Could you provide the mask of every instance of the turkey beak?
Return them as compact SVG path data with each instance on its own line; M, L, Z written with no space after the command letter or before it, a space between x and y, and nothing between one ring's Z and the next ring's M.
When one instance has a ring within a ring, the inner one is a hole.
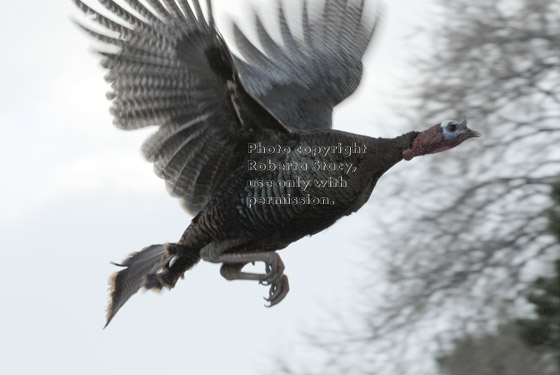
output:
M469 129L467 126L467 122L466 117L460 124L463 126L467 127L467 131L466 132L465 134L467 138L477 137L481 137L482 134L480 132L473 130Z
M466 134L469 138L474 137L480 137L483 135L479 132L474 130L468 129L467 130Z

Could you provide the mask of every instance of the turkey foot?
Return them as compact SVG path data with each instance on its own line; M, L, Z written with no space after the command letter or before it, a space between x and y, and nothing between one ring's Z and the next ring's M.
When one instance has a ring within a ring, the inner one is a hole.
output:
M267 307L273 306L279 303L287 294L289 290L289 285L287 276L283 274L285 267L280 257L276 252L270 253L254 253L232 254L223 254L210 261L223 264L220 270L223 277L229 280L256 280L263 285L270 285L269 298L264 299L270 303ZM265 274L260 274L256 273L242 272L242 268L249 263L257 262L258 261L265 262Z
M289 291L289 284L287 276L283 274L272 283L269 292L269 298L265 298L266 301L270 304L265 307L271 307L277 304L283 300Z
M263 285L273 285L277 280L283 276L283 272L285 268L283 262L278 254L274 252L275 257L270 260L265 262L265 273L259 283Z

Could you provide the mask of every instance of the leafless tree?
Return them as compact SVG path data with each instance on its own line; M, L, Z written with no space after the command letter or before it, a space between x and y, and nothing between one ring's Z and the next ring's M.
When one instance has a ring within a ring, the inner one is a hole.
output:
M394 207L386 239L386 256L388 277L394 287L388 294L382 320L374 324L381 332L406 324L453 312L463 316L468 312L468 321L485 324L498 312L509 311L534 275L534 262L550 260L559 245L547 231L547 210L551 204L550 195L551 184L560 177L560 2L556 0L440 1L440 8L445 20L437 34L434 54L420 63L422 81L417 89L418 104L413 116L423 122L439 118L468 116L484 134L484 141L471 144L470 148L435 160L429 171L418 171L415 190L405 198L390 202ZM413 213L398 208L403 203L419 208Z
M500 325L496 333L476 336L466 336L456 341L452 351L438 358L438 367L442 375L499 375L553 375L557 374L553 360L529 349L520 339L519 326L515 323Z
M375 251L376 272L384 271L385 279L382 296L363 308L363 328L360 332L352 331L341 343L334 335L329 350L338 370L358 357L351 373L422 373L421 369L406 365L395 349L410 343L424 342L428 346L411 350L414 358L432 351L423 349L445 346L466 332L490 330L514 315L528 314L522 303L524 290L536 275L548 271L547 264L559 254L559 244L547 231L547 209L551 207L550 186L560 178L560 0L438 0L432 27L433 51L416 62L419 78L412 88L416 104L406 124L467 117L471 126L483 133L485 139L453 153L434 158L432 164L425 168L408 165L400 171L407 177L394 175L383 182L388 186L392 177L391 199L384 200L377 219L385 230L375 239L379 246ZM406 194L402 188L402 180L407 180ZM318 342L329 341L316 336Z

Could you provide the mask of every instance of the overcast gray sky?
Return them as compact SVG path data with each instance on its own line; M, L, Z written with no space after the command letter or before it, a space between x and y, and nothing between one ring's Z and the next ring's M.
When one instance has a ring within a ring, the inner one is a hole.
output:
M150 244L177 241L191 219L167 193L163 181L156 177L150 164L143 160L138 148L153 128L126 133L112 126L105 94L108 88L89 39L72 24L70 17L80 17L70 1L29 0L4 4L0 38L2 49L0 129L0 185L1 291L0 372L7 374L102 374L123 373L148 374L157 371L199 374L256 374L269 368L273 357L307 359L305 343L299 332L325 318L324 310L336 310L354 304L350 290L359 290L363 264L376 239L366 236L376 199L375 192L367 207L312 238L306 238L282 251L292 290L281 304L271 309L263 308L267 289L252 282L229 282L220 277L218 265L201 263L171 292L138 294L129 301L106 330L102 330L108 297L107 280L116 267L108 264ZM425 19L427 0L388 0L382 26L366 56L365 78L358 92L336 111L334 125L339 129L373 135L395 136L402 132L391 126L397 123L394 105L403 93L398 86L408 79L407 62L413 28ZM229 36L228 14L237 18L245 29L250 29L248 4L253 3L266 14L275 9L271 0L214 0L219 25ZM287 8L301 5L298 0L286 1ZM423 128L423 124L411 124L411 129Z

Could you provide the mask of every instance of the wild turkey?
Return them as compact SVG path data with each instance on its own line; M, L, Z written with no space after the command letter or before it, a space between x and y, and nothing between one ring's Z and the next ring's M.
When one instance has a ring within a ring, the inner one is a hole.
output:
M180 277L201 259L221 264L221 274L228 280L255 280L270 287L268 300L271 306L280 302L288 293L289 287L283 264L276 251L307 235L316 234L364 205L380 177L399 161L452 148L478 133L467 128L466 122L447 121L433 126L421 133L413 131L392 139L373 138L330 129L333 107L352 93L360 81L362 68L361 59L373 32L376 21L363 14L364 2L354 3L343 0L326 1L321 19L310 23L305 0L302 14L303 40L293 37L280 6L282 46L273 41L258 17L256 25L263 51L259 50L235 27L235 35L242 57L233 57L215 25L209 0L206 17L197 1L173 0L126 1L127 8L112 0L98 0L115 18L108 18L79 0L74 0L77 6L106 30L99 32L94 28L82 26L86 32L102 42L118 47L118 51L100 52L103 56L102 65L109 70L106 79L111 85L112 112L116 126L128 130L155 124L160 127L143 145L144 156L154 163L156 174L164 179L171 194L180 198L187 210L195 216L177 243L151 246L132 254L119 265L125 268L112 277L111 301L108 308L107 325L128 299L142 287L150 289L172 288ZM243 272L243 266L254 262L265 262L265 274Z

